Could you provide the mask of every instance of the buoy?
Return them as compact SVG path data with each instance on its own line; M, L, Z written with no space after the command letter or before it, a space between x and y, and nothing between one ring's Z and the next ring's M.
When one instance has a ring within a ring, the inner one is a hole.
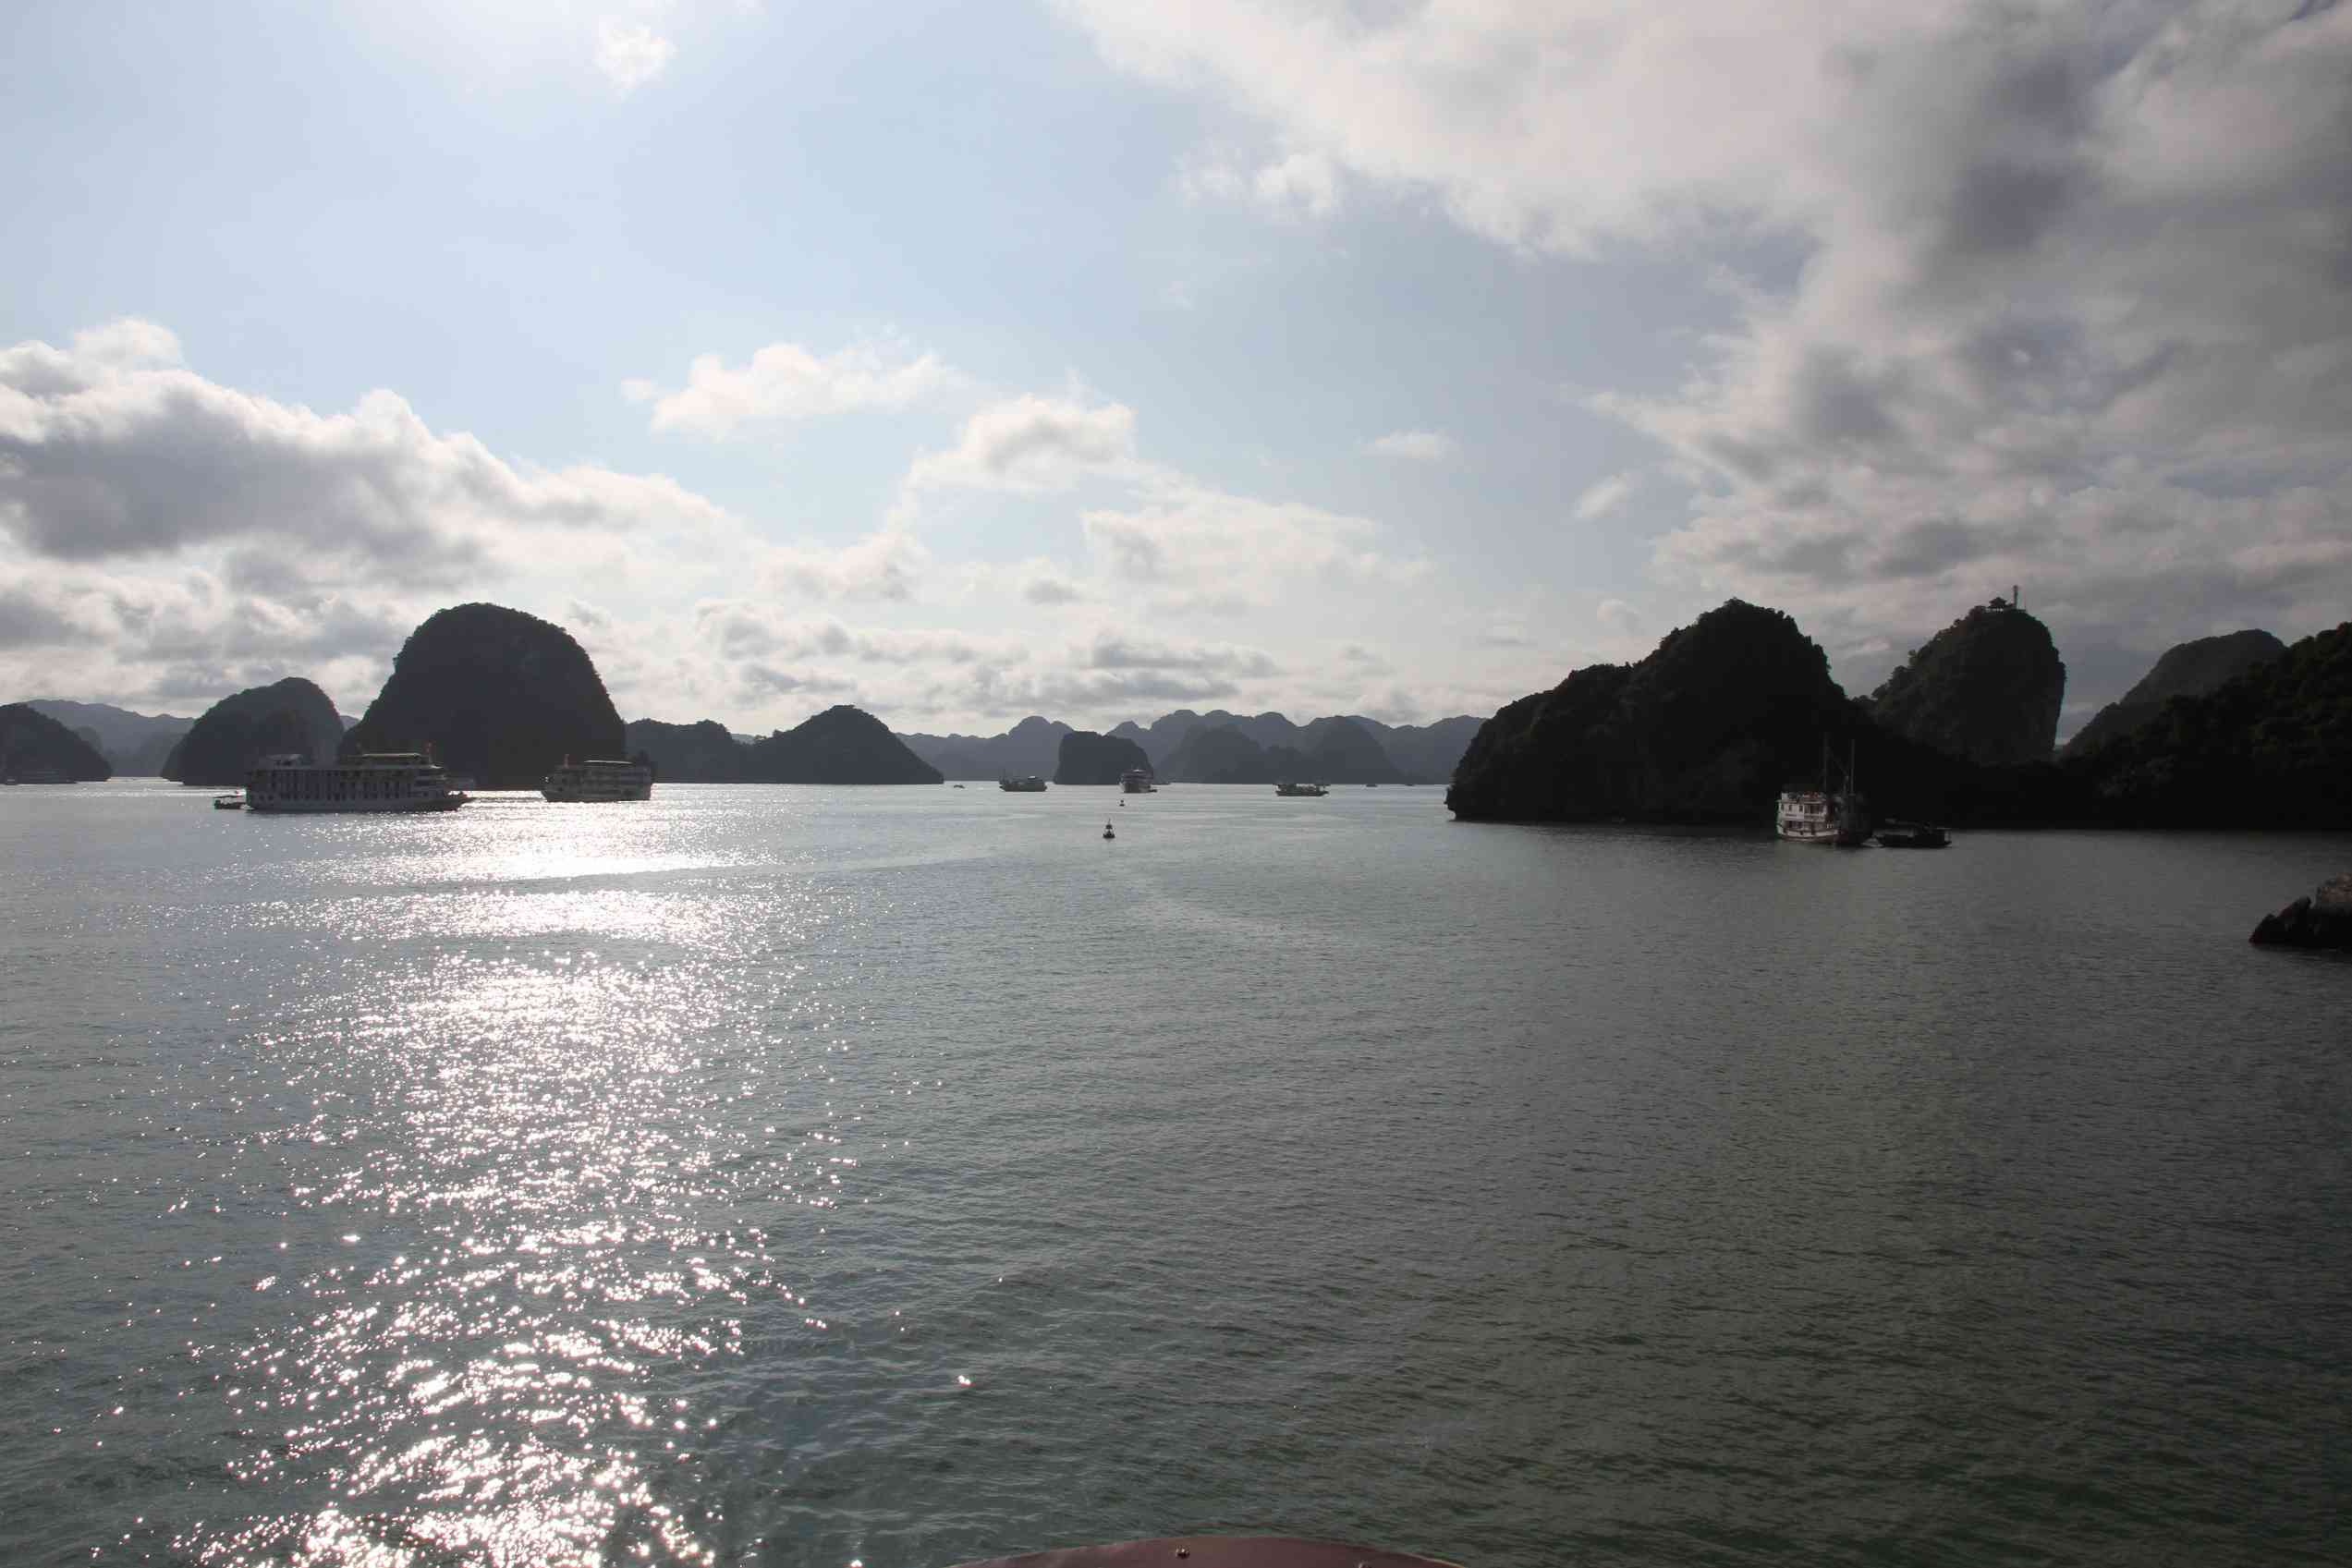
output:
M1106 822L1102 837L1107 840L1114 839L1115 835L1111 824Z

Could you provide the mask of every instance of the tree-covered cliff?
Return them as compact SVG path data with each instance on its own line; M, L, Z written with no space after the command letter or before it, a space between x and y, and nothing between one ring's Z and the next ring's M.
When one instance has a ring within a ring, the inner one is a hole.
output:
M1070 731L1060 737L1053 782L1057 784L1073 785L1118 784L1123 774L1131 770L1151 768L1150 759L1140 745L1130 739L1087 731Z
M1785 785L1816 774L1824 741L1842 753L1858 727L1848 703L1829 675L1826 657L1786 614L1733 600L1669 635L1651 655L1633 666L1598 665L1574 672L1555 688L1508 704L1483 726L1457 765L1445 803L1465 819L1534 820L1608 820L1757 821Z
M298 753L321 763L335 760L345 731L330 699L317 685L303 677L290 676L267 686L247 688L219 701L202 714L173 748L161 768L161 776L188 784L217 786L241 785L259 759L271 754Z
M792 784L937 784L944 781L938 770L926 763L874 717L850 705L836 705L788 731L777 731L746 748L744 778L751 782Z
M113 771L104 756L70 728L23 702L0 706L0 775L18 777L35 772L54 772L71 782L98 782L109 778Z
M401 649L384 687L343 741L343 752L410 750L432 746L445 767L492 789L536 787L567 756L576 760L625 756L625 728L588 654L564 628L518 611L484 602L438 611L417 627Z
M2066 744L2062 755L2069 759L2082 757L2154 719L2173 698L2204 696L2284 651L2285 646L2274 635L2263 630L2247 630L2180 643L2168 650L2150 671L2118 700L2104 707Z
M2069 762L2066 772L2084 787L2097 820L2122 824L2234 829L2259 827L2352 828L2352 621L2297 643L2204 696L2177 698L2164 705L2154 719Z
M1870 698L1867 706L1881 727L1953 756L1990 766L2020 766L2052 760L2066 672L2047 628L2041 621L2004 600L1973 609L1928 641Z
M657 779L664 783L739 783L746 777L747 749L724 725L707 719L689 725L649 720L631 721L626 727L625 744L632 756L642 751L652 764Z

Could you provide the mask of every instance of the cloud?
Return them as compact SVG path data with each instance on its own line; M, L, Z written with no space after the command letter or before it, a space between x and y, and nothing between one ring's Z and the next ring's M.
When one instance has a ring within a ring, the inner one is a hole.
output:
M1237 614L1268 608L1310 583L1319 590L1394 590L1421 579L1429 569L1425 560L1390 556L1377 547L1382 529L1369 519L1332 512L1301 503L1273 502L1227 492L1175 476L1141 489L1131 504L1088 509L1079 517L1085 540L1099 568L1110 578L1147 590L1152 602L1165 611Z
M670 392L643 378L624 383L623 392L631 401L653 403L652 428L657 432L682 431L716 439L732 435L745 423L792 421L859 409L902 409L956 383L956 375L932 354L913 355L891 344L856 344L822 358L797 344L779 342L762 347L740 368L728 367L715 353L698 356L690 364L686 386Z
M594 57L597 67L618 92L626 95L663 74L676 54L676 43L649 27L608 17L597 23Z
M1571 508L1572 517L1578 522L1591 522L1615 512L1631 496L1639 483L1637 476L1620 472L1595 482L1581 493Z
M1200 672L1221 676L1265 677L1281 673L1272 659L1258 650L1214 644L1178 645L1138 638L1123 633L1103 632L1076 652L1074 662L1096 670L1144 670Z
M1792 6L1739 0L1698 8L1450 0L1397 8L1211 0L1177 10L1061 0L1114 67L1235 109L1270 148L1326 157L1344 178L1434 201L1465 229L1533 257L1631 249L1722 279L1724 316L1668 391L1600 391L1585 406L1660 442L1692 499L1654 561L1662 580L1696 600L1737 591L1794 609L1834 647L1910 638L2012 580L2029 583L2064 641L2164 641L2215 623L2306 630L2334 622L2352 590L2352 6L2235 0L2098 6L1932 0L1900 6Z
M754 576L773 589L822 599L908 601L933 564L932 553L909 532L898 527L887 527L845 546L784 545L770 547L757 564Z
M1119 404L1091 405L1025 395L988 405L969 418L954 449L922 455L911 468L907 481L909 490L947 486L1032 492L1066 488L1091 471L1120 468L1134 462L1134 410Z
M1370 455L1429 463L1448 462L1459 453L1459 444L1454 438L1441 432L1418 430L1405 430L1391 432L1365 443L1363 449Z
M1080 602L1085 596L1083 590L1065 577L1049 572L1042 572L1029 578L1020 589L1022 598L1030 602L1042 605L1062 605Z
M1270 214L1286 217L1326 218L1335 213L1341 203L1341 175L1330 158L1315 152L1294 152L1252 167L1227 152L1187 161L1179 175L1179 188L1191 200L1251 203Z
M158 557L206 544L297 553L306 572L361 572L382 585L449 588L496 568L530 535L709 529L727 522L720 508L667 480L581 466L550 472L500 460L469 434L436 434L393 392L370 392L347 413L325 415L217 384L185 368L174 335L151 322L123 322L78 335L68 350L33 341L0 351L0 528L32 554L72 563Z

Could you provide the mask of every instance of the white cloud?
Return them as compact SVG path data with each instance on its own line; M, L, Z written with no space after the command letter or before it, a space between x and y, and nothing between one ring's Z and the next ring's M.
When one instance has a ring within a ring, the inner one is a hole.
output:
M1639 483L1637 477L1628 473L1618 473L1595 482L1581 493L1571 508L1572 516L1578 522L1592 522L1615 511L1631 496Z
M1191 200L1250 203L1273 215L1322 219L1334 214L1341 204L1341 175L1331 159L1317 152L1292 152L1253 168L1226 151L1188 160L1179 172L1180 188Z
M1118 404L1092 405L1025 394L984 407L968 419L954 449L922 455L910 468L907 480L909 490L949 486L1031 493L1066 488L1091 471L1115 470L1133 465L1135 417L1131 408Z
M670 480L582 466L551 471L507 463L467 433L436 434L393 392L369 392L347 413L324 415L212 383L181 364L177 338L153 323L124 322L79 334L67 350L34 341L0 351L0 527L30 553L69 561L156 558L200 546L247 545L298 553L298 576L364 568L373 581L420 586L446 585L529 555L527 536L725 529L730 522L717 506Z
M955 373L930 353L915 355L891 343L859 343L822 358L797 344L780 341L757 350L743 367L729 367L715 353L698 356L691 363L685 387L666 392L648 379L625 382L623 391L631 401L653 403L652 428L725 438L747 423L795 420L855 410L904 408L956 383Z
M645 25L609 17L598 20L594 55L596 66L618 92L626 95L663 74L677 52L674 42Z
M1365 443L1364 450L1371 455L1429 463L1446 462L1459 454L1459 443L1443 432L1419 430L1404 430L1389 433Z
M909 532L894 526L887 527L844 546L800 544L772 546L757 558L754 575L771 589L822 599L908 601L933 564L932 553Z
M2314 630L2351 598L2352 429L2352 192L2343 152L2352 133L2352 6L2257 0L2094 6L1928 0L1900 6L1737 0L1700 7L1627 7L1596 0L1438 0L1406 7L1333 6L1311 0L1210 0L1176 9L1061 0L1115 67L1238 109L1272 150L1326 158L1344 178L1434 197L1459 225L1534 256L1632 245L1697 271L1727 267L1729 325L1700 341L1684 384L1665 394L1600 393L1587 405L1662 442L1696 497L1656 568L1693 600L1737 591L1792 608L1832 647L1916 637L2014 579L2032 584L2062 639L2167 641L2221 624ZM1619 496L1598 487L1577 504L1600 517Z

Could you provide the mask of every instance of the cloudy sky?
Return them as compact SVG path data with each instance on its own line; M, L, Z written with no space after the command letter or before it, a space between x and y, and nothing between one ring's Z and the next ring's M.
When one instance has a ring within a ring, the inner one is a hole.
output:
M1859 691L1964 608L2019 582L2070 664L2069 730L2175 640L2254 625L2298 637L2352 614L2352 15L2333 1L1586 5L1568 0L1216 0L858 6L739 0L406 0L328 6L24 0L0 15L0 697L67 696L189 713L234 687L305 673L360 712L410 626L439 605L487 598L561 622L591 650L624 713L765 730L848 699L903 729L998 729L1030 711L1100 724L1190 704L1419 720L1494 707L1594 660L1627 658L1730 594L1790 610Z

